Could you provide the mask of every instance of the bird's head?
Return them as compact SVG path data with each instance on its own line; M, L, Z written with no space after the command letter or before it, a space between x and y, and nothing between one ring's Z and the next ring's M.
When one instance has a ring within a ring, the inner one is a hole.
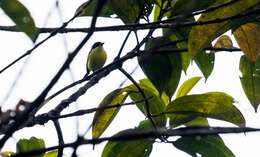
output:
M92 49L96 49L95 48L103 46L104 43L102 42L96 42L92 45Z

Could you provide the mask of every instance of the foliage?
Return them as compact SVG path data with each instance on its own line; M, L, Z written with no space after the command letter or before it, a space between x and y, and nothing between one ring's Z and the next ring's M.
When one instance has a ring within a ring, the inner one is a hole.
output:
M182 126L187 127L199 125L210 126L207 117L232 123L239 127L246 127L246 120L235 104L235 99L228 94L221 92L213 92L194 94L189 94L202 77L195 77L191 78L180 85L182 70L186 73L192 61L199 67L206 81L214 69L215 53L219 49L234 50L232 39L223 33L232 31L236 41L244 54L240 59L241 83L246 96L256 111L260 103L260 35L259 14L254 13L260 6L259 0L242 0L233 2L229 0L207 0L203 1L195 0L175 0L171 1L157 0L107 0L100 12L99 17L111 18L119 18L123 23L122 27L135 32L137 37L137 30L148 29L150 35L145 37L141 42L137 39L138 45L124 57L115 58L114 65L110 65L103 71L108 72L101 76L87 76L90 83L98 81L116 68L122 71L122 66L129 54L137 57L139 65L147 78L135 82L131 76L125 75L131 80L133 84L115 89L105 96L96 110L92 123L92 138L98 140L106 130L117 115L126 100L132 100L132 102L148 120L141 121L137 128L127 129L119 132L112 137L123 135L154 131ZM192 156L215 157L219 156L230 157L235 156L224 143L219 135L210 135L208 136L182 136L171 143L174 147ZM165 143L168 137L155 138L150 138L126 141L109 141L103 149L102 157L123 156L133 157L138 156L148 157L152 153L154 143L158 140ZM1 0L0 6L4 12L15 24L17 29L25 33L34 43L37 39L39 31L35 24L30 12L22 3L16 0ZM16 153L46 148L43 140L33 137L29 139L22 139L18 141ZM97 8L98 0L90 0L79 6L75 13L78 17L83 18L87 16L92 16ZM18 120L10 115L11 111L1 112L0 119L6 126L12 120ZM57 151L35 155L35 157L57 156ZM156 37L152 36L154 29L162 29L162 34ZM2 152L1 156L8 156L14 152ZM153 21L151 23L151 14L154 10ZM25 112L18 112L20 117L30 109ZM38 103L32 102L33 105L28 105L29 108ZM65 62L65 67L69 67L69 63ZM210 46L216 40L214 47ZM144 50L142 50L142 44L144 44ZM68 62L74 59L68 58ZM60 77L63 73L59 71ZM78 97L69 102L75 101Z

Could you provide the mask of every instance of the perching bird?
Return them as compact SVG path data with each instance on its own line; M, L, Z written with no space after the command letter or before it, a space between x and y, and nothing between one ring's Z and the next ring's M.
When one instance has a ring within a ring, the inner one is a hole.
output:
M86 67L87 69L87 76L91 70L92 71L94 72L99 69L102 68L106 61L107 57L106 51L104 50L103 45L105 43L99 42L97 42L93 44L91 50L88 55Z

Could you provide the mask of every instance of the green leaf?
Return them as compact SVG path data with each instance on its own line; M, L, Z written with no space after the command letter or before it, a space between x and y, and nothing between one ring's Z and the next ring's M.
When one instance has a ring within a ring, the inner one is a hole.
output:
M168 44L170 41L166 38L162 37L158 37L158 38L148 40L146 44L145 49L150 51L141 54L138 58L139 65L140 65L143 71L148 78L153 84L159 92L161 95L164 91L168 97L171 98L175 91L178 85L180 79L181 73L181 59L180 54L169 53L165 54L161 53L155 53L156 51L161 50L169 50L176 47L172 46L166 46L163 44Z
M8 151L4 152L1 152L0 155L2 157L11 157L9 156L16 154L13 152Z
M57 157L58 156L58 152L56 151L52 151L54 152L49 152L43 155L45 156L42 157Z
M209 77L213 70L214 66L215 58L215 54L213 53L207 53L204 51L202 52L197 54L194 59L195 62L203 74L203 75L207 81L208 76Z
M27 37L28 35L32 41L35 42L35 41L38 36L38 30L35 25L34 21L30 14L30 13L23 4L16 0L1 0L0 6L7 15L8 17L12 19L12 20L16 25L18 29L25 33L26 33Z
M153 115L157 115L162 113L164 111L165 105L161 98L155 94L151 88L149 88L140 84L139 84L143 90L145 95L147 99L148 100L150 113ZM137 86L131 85L127 87L124 90L128 91L131 99L135 102L137 101L144 100L143 96L141 94L136 87ZM153 117L153 119L158 126L165 126L166 122L166 117L165 115L161 115L159 116ZM136 104L137 106L140 110L145 116L147 115L145 102L140 102Z
M260 61L259 57L258 60L254 63L251 62L246 56L242 56L240 59L240 67L239 67L242 74L242 77L240 77L240 80L244 91L252 106L254 107L255 111L257 111L257 109L260 103Z
M260 25L253 23L249 23L244 25L243 25L237 29L233 32L235 38L239 46L242 50L245 55L252 61L250 62L256 62L259 56L260 50Z
M196 11L197 11L208 8L208 6L209 6L217 1L218 0L202 0L204 1L200 0L178 0L175 5L171 10L171 15L174 16L172 15L185 14L190 13Z
M107 143L102 153L102 157L149 157L153 147L152 145L154 141L154 139L141 139L143 140L125 141L111 142L111 141ZM142 121L138 127L139 128L133 129L128 129L120 132L113 136L119 136L124 134L141 132L150 130L152 127L152 126L148 120L144 121Z
M154 21L158 21L159 15L160 17L161 9L166 9L166 6L168 6L168 2L170 1L163 1L163 5L162 2L162 0L155 0L156 2L155 8L154 11ZM171 8L175 5L176 1L172 1L171 4L167 9L167 10L171 10ZM170 14L170 11L166 12L165 12L162 17L168 16L169 18Z
M31 137L28 141L28 139L22 139L17 142L16 147L16 151L17 153L22 152L23 152L39 149L45 148L45 143L43 139L39 139L35 137ZM42 154L33 156L31 157L41 157L45 154Z
M216 135L212 135L210 136L202 136L186 137L182 137L175 141L173 144L175 147L189 154L193 157L197 157L199 155L202 157L235 157L235 156L224 143L220 136Z
M79 17L86 16L92 16L96 5L97 3L97 1L95 0L90 3L92 4L90 4L84 9L83 9L86 4L90 2L88 1L84 3L77 9L75 14L76 14L80 11L83 10L82 14L79 15ZM110 9L107 5L103 5L105 6L103 7L101 13L98 15L101 17L111 17L112 14L113 16L114 12L114 11Z
M177 92L176 97L177 98L187 95L189 92L197 83L201 78L202 77L195 77L191 78L185 81L180 87Z
M110 124L120 110L120 107L113 107L115 108L103 109L99 110L95 113L92 125L92 136L93 138L97 138L102 135L102 134ZM103 108L109 106L120 104L124 102L128 94L122 89L117 89L113 91L106 96L99 105L99 108Z
M126 0L128 1L122 0L108 0L107 2L107 6L112 10L113 10L115 14L117 14L124 23L132 23L136 22L136 21L139 16L141 10L142 10L145 0ZM148 0L146 4L145 5L144 13L146 16L150 15L151 12L153 7L153 0Z
M165 112L170 119L170 125L175 126L177 126L185 123L198 117L206 117L227 121L239 126L245 126L245 120L241 112L233 105L234 101L234 99L230 96L224 93L218 92L208 92L210 93L191 95L183 96L179 98L176 99L172 102L166 107Z
M235 20L231 20L218 23L193 26L189 36L188 47L191 58L194 58L194 56L209 45L212 41L222 34L231 29L233 29L243 24L244 19L233 19ZM205 21L228 17L233 16L240 13L248 10L258 4L260 2L257 0L242 0L236 2L232 4L210 12L202 14L198 21ZM218 0L214 5L214 6L218 6L227 2L229 2L229 0Z

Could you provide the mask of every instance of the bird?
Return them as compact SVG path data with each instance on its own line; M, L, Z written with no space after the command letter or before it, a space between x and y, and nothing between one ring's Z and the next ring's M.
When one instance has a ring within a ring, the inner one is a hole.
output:
M91 72L90 71L96 72L95 71L97 70L101 68L102 68L105 63L107 58L107 54L103 47L104 42L95 42L92 46L92 47L88 55L86 66L87 72L86 76L87 75Z

